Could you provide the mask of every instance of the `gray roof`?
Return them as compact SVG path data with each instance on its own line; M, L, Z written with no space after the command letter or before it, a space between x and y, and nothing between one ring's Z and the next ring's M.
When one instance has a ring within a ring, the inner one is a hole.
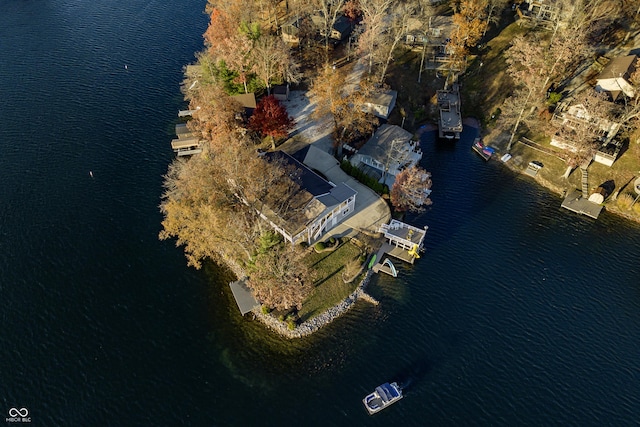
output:
M611 60L598 76L598 79L604 79L621 77L628 77L631 71L630 70L636 58L636 54L623 57L618 57Z
M389 153L392 147L392 143L397 140L399 141L408 142L412 138L412 134L409 132L396 125L384 124L376 131L374 135L358 152L359 154L368 156L382 163L386 161Z
M260 306L260 305L253 295L250 289L247 287L245 278L240 280L236 281L229 284L237 304L240 310L242 315Z
M330 190L329 194L318 196L317 199L319 201L327 208L332 208L347 200L358 193L355 190L343 183L339 183L338 185Z
M333 187L330 183L309 168L304 164L292 156L282 151L277 151L273 152L268 152L264 154L269 160L278 159L289 165L294 167L300 171L300 185L302 189L307 191L316 197L330 192Z

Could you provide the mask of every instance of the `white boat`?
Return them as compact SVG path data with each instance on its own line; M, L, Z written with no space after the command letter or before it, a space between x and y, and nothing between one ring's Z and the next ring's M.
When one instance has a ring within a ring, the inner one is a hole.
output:
M364 398L363 402L370 415L376 413L399 400L403 397L401 389L395 381L391 383L385 383L379 386L371 393Z

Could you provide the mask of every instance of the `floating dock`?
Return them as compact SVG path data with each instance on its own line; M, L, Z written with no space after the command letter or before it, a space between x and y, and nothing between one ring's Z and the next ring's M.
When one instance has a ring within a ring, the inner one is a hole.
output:
M178 117L182 118L191 116L195 113L201 108L197 107L196 109L192 110L179 110L178 113Z
M480 142L479 138L477 138L472 146L472 149L478 154L486 161L488 161L492 156L495 152L495 151L496 150L491 147L485 146Z
M578 190L572 190L565 198L561 206L564 208L577 213L588 216L592 218L597 219L603 208L603 206L590 201L582 195L582 192Z

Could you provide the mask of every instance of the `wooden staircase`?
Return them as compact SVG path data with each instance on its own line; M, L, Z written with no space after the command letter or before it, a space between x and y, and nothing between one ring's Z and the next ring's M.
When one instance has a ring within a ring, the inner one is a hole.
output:
M588 175L588 173L587 166L582 166L580 167L582 174L582 197L587 198L588 198L589 194Z

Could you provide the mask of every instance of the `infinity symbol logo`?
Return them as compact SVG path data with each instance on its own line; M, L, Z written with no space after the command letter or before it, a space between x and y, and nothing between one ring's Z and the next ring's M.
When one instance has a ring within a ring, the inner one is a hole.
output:
M17 416L23 417L27 417L27 416L29 412L27 408L19 408L21 409L14 408L10 408L8 413L10 417L19 417Z

